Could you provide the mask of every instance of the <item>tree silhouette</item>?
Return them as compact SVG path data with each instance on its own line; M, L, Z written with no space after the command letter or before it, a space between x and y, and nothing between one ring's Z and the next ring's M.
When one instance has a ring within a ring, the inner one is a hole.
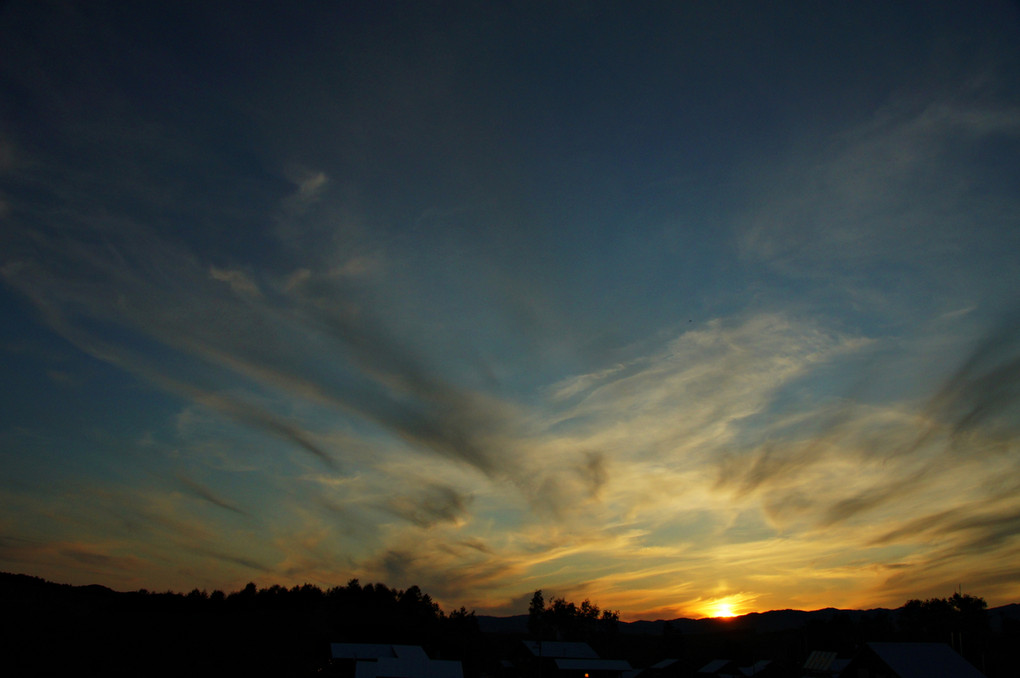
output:
M604 640L616 633L619 617L618 611L600 610L598 605L585 598L579 606L561 597L555 598L545 607L542 590L536 590L529 605L529 631L538 638L577 641L595 642Z
M120 593L97 586L74 587L0 572L0 598L4 603L0 632L5 641L5 655L0 660L0 675L83 675L132 676L142 672L153 677L200 673L255 676L313 676L329 663L329 642L371 642L419 645L444 658L465 660L465 675L477 675L485 664L484 645L475 615L463 607L447 616L433 599L416 585L402 591L379 584L362 585L356 579L327 591L310 584L288 588L277 585L261 588L252 583L235 592L193 590L189 593L135 591ZM168 642L175 650L165 652Z
M966 657L981 649L977 646L983 643L987 635L988 626L986 613L987 603L983 598L954 592L949 598L909 599L900 612L900 626L911 640L939 642L947 643Z
M537 636L542 636L544 631L543 622L543 614L545 607L543 593L540 588L534 592L529 607L528 629L531 634Z

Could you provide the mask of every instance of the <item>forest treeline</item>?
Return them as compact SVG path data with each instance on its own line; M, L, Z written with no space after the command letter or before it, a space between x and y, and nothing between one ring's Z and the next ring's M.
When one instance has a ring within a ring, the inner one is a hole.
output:
M0 675L45 676L60 674L115 676L205 674L260 676L312 676L328 664L331 641L421 645L432 658L462 660L465 678L499 674L499 661L511 657L523 638L588 641L602 657L628 659L634 667L649 666L667 657L680 658L693 672L707 660L723 656L738 661L772 658L795 672L811 650L830 650L849 657L867 641L932 641L948 643L992 677L1010 675L998 667L1013 666L1020 624L1013 622L990 633L985 600L964 594L908 602L897 610L790 612L757 613L731 620L619 623L619 614L586 600L578 604L557 597L547 603L541 590L532 595L525 633L482 633L474 612L461 608L447 612L416 585L403 590L353 579L345 585L323 589L313 585L257 587L253 582L235 592L117 592L102 586L68 586L24 575L0 574L0 593L4 614L0 616ZM803 620L792 627L789 619Z
M2 574L0 580L5 609L1 632L6 639L18 638L7 658L26 670L18 675L51 675L56 669L117 676L121 666L144 666L150 675L166 675L200 666L230 674L244 670L250 675L308 675L327 663L329 643L338 641L422 645L433 658L452 658L464 661L466 675L475 675L500 652L483 639L474 612L463 607L447 612L416 585L403 590L352 579L345 585L323 589L314 585L257 587L253 582L236 592L192 590L188 593L137 591L119 593L105 587L60 585L25 575ZM539 590L532 601L536 638L584 641L599 645L615 632L619 613L604 611L587 599L578 605L556 597L546 609ZM54 643L59 644L60 652L53 652Z
M329 642L372 642L422 645L434 657L448 656L470 660L472 643L480 634L474 613L462 608L447 613L416 585L400 590L378 583L361 584L357 579L325 590L310 584L288 588L277 585L259 589L253 582L235 593L192 591L188 593L136 591L119 593L100 586L67 586L24 575L0 575L0 592L4 605L0 633L9 648L6 658L0 658L0 673L7 675L53 675L65 670L80 675L180 675L180 671L240 675L306 676L328 663ZM19 669L14 673L3 672L3 662Z

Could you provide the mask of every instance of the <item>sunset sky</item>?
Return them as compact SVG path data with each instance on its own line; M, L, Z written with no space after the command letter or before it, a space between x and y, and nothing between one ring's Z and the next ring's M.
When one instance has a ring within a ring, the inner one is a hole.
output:
M482 614L524 613L533 590L620 610L622 619L698 616L791 608L891 606L962 589L997 606L1020 599L1020 5L1009 2L474 2L165 2L10 2L0 10L0 570L123 590L237 590L247 583L339 585L352 578L404 588L416 583L447 609L463 605Z

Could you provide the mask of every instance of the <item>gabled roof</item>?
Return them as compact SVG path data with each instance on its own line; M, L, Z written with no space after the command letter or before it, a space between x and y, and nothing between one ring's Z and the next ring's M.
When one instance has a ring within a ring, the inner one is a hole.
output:
M710 662L698 670L698 673L711 674L717 673L721 671L732 663L732 660L722 659L717 659Z
M429 660L423 649L419 646L380 644L331 643L331 654L334 659L378 660L385 658L401 658L411 660Z
M984 678L982 673L946 644L942 643L867 643L867 647L901 678Z
M357 661L355 672L355 678L463 678L461 661L433 660L417 661L412 659L390 658L382 658L376 661Z
M463 674L461 662L453 661L431 660L420 646L375 644L331 643L331 653L333 659L355 660L355 678L462 678Z
M837 653L828 651L812 651L806 660L803 666L803 670L816 671L827 671L831 670L831 666L837 657Z
M665 669L679 661L678 659L672 658L668 658L662 660L649 668L656 669Z
M850 664L852 660L847 658L835 659L830 666L830 671L835 675L841 675L844 669Z
M587 643L579 642L541 641L524 640L523 643L530 653L536 657L555 658L599 659L598 655Z
M625 660L601 659L571 658L555 658L555 664L559 670L570 671L598 671L621 672L631 670L630 664Z
M740 667L739 671L745 676L752 677L762 672L772 663L771 660L760 660L749 666Z

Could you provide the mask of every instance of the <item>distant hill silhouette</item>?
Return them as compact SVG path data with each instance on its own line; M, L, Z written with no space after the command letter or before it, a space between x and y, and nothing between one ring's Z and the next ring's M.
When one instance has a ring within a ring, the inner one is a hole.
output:
M328 662L329 643L341 640L421 645L446 656L480 645L470 641L479 634L472 615L463 609L446 614L418 586L399 591L380 584L361 585L356 581L324 591L314 586L257 588L253 583L234 593L193 591L188 593L117 592L100 585L74 586L54 583L26 575L4 573L0 575L0 599L3 605L0 628L4 651L0 656L0 675L23 676L41 675L170 676L205 674L260 676L311 676Z
M527 614L503 617L477 616L463 609L446 613L416 586L401 590L355 581L325 590L312 586L257 588L253 583L236 592L118 592L101 585L72 586L25 575L0 573L0 630L4 651L0 656L0 675L180 676L193 673L256 676L312 676L329 663L329 642L420 644L434 658L462 660L465 678L500 675L502 663L529 635ZM725 619L685 619L620 622L613 633L594 636L592 644L600 656L626 659L636 668L652 666L666 658L674 658L685 675L693 675L704 662L724 658L747 665L761 659L774 661L780 675L797 677L807 655L814 650L826 650L850 658L869 641L923 641L949 643L991 678L1014 677L1020 643L1020 603L982 610L978 626L945 626L944 620L919 619L909 605L897 609L843 610L832 608L810 611L778 610Z
M774 632L802 628L813 621L829 621L838 615L848 615L854 620L885 614L894 614L894 610L880 608L872 610L839 610L834 607L815 611L781 610L749 614L728 618L679 618L667 620L619 622L619 632L626 634L660 635L668 628L673 632L689 634L712 632L722 629L747 630L758 632ZM491 633L527 633L528 614L503 617L478 615L477 620L481 631Z
M668 628L673 633L692 634L715 632L725 629L749 631L757 633L770 633L801 629L813 623L830 622L839 617L844 617L853 623L887 617L894 622L898 621L900 609L878 608L863 610L830 608L809 611L790 609L751 613L730 618L678 618L666 620L619 622L619 631L624 634L639 635L661 635ZM528 614L501 616L476 615L479 628L486 633L511 633L524 634L528 632ZM989 624L992 630L998 630L1010 621L1020 623L1020 604L1014 603L987 610Z

